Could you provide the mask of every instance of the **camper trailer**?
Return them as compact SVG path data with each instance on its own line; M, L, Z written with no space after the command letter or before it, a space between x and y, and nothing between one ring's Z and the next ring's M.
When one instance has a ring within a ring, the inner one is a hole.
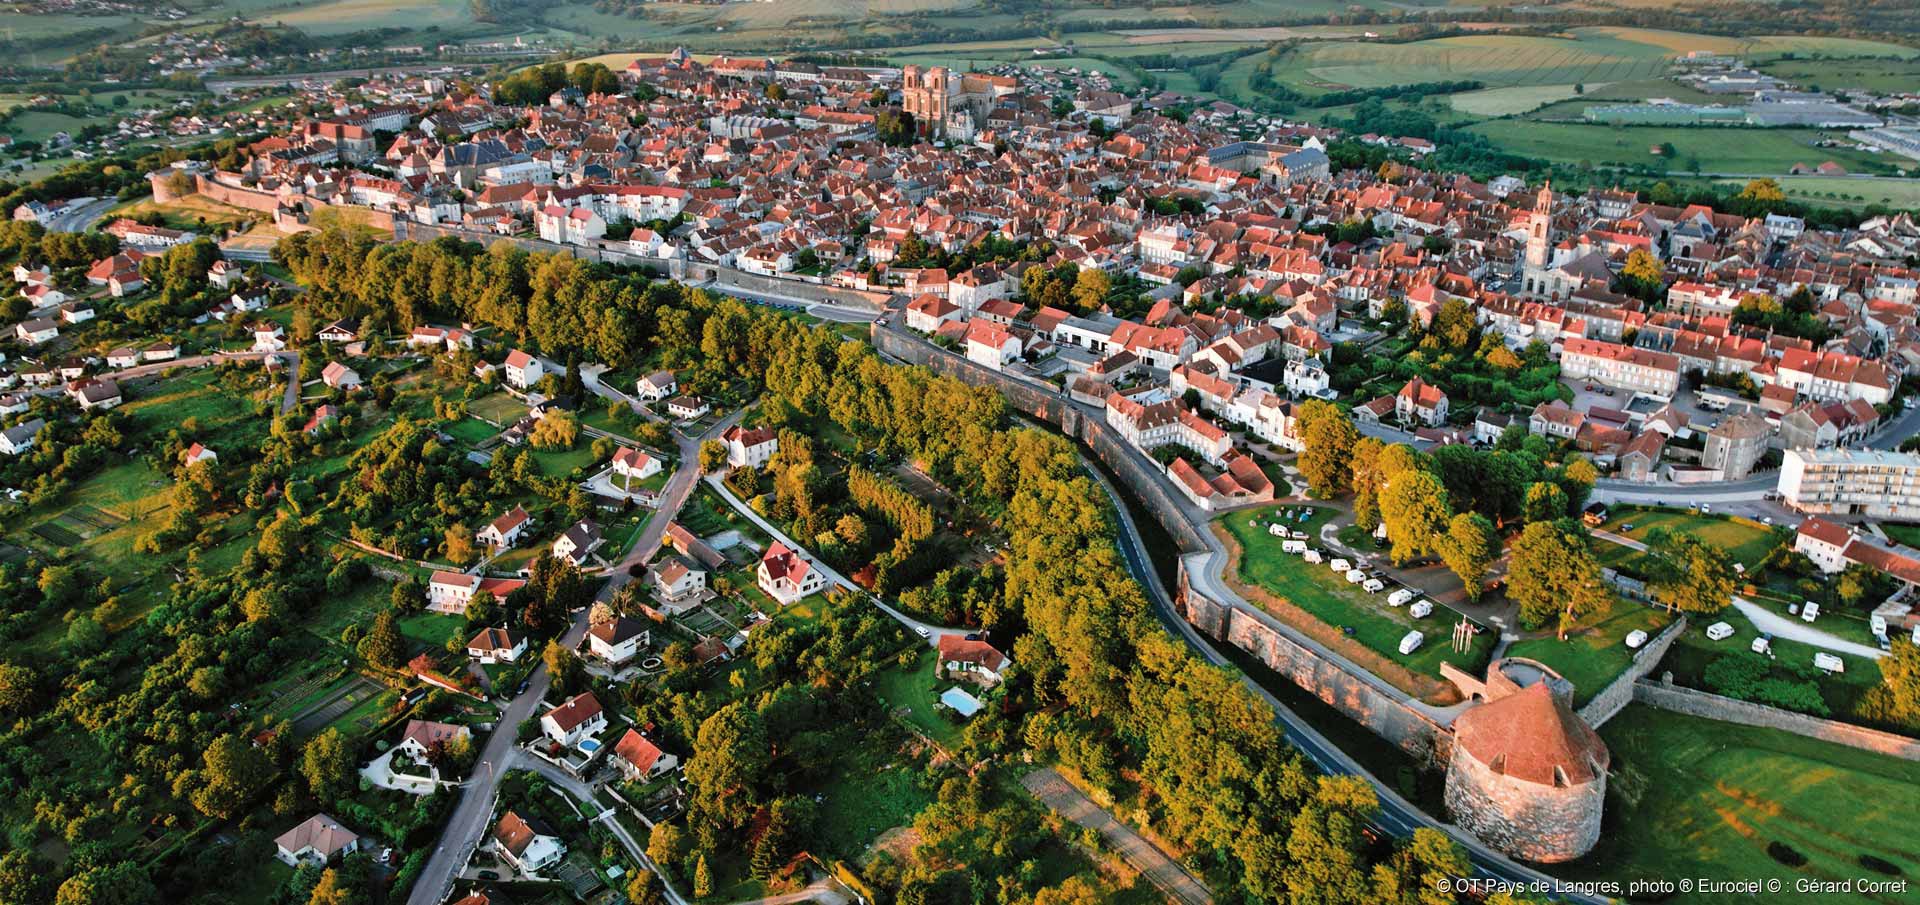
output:
M1321 552L1315 549L1308 549L1302 554L1304 562L1315 564L1321 563L1323 559Z
M1350 569L1345 574L1344 578L1350 584L1357 584L1367 579L1366 572L1359 569Z
M1844 663L1840 657L1831 653L1817 652L1813 658L1813 666L1829 674L1844 673Z
M1376 594L1385 589L1385 583L1379 579L1372 578L1365 581L1361 587L1369 593Z
M1811 623L1815 621L1819 613L1820 609L1817 603L1809 601L1803 604L1800 615L1804 622Z
M1394 591L1387 599L1388 605L1397 607L1404 605L1414 599L1417 595L1412 589L1402 588Z
M1289 540L1282 543L1282 552L1297 555L1306 552L1306 545L1305 541L1299 540Z
M1403 655L1408 655L1419 649L1424 641L1423 633L1416 630L1408 633L1402 638L1398 646L1399 652Z
M1770 637L1763 635L1754 639L1750 646L1750 650L1754 653L1771 656Z
M1352 569L1352 565L1347 559L1341 558L1335 558L1329 565L1331 571L1338 573L1344 573Z
M1625 639L1626 646L1636 650L1643 646L1647 641L1649 636L1647 632L1643 630L1634 630L1627 635Z
M1409 610L1410 615L1415 618L1424 618L1432 613L1433 607L1431 602L1423 599L1412 604Z
M1723 621L1714 623L1707 628L1706 635L1710 640L1719 641L1730 637L1735 633L1734 628L1728 623Z

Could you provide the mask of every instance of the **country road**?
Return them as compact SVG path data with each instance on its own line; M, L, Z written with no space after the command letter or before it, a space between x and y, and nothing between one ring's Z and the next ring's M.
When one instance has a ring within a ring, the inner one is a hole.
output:
M1148 839L1098 806L1050 767L1029 773L1020 782L1036 799L1075 823L1098 832L1110 847L1152 883L1175 905L1210 905L1213 896L1203 883L1178 862Z

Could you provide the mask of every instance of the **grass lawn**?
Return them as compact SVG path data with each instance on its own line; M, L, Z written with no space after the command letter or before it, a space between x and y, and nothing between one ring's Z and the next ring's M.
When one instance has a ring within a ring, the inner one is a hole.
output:
M1655 528L1663 527L1672 532L1695 536L1727 552L1734 561L1753 571L1776 544L1771 529L1750 520L1699 514L1683 510L1623 507L1614 507L1611 518L1600 529L1645 542ZM1622 530L1630 523L1632 530Z
M923 785L924 773L914 760L896 751L895 746L873 740L877 743L853 747L844 752L829 781L813 791L821 796L812 843L827 851L814 850L816 854L851 859L859 856L884 830L907 824L935 798Z
M1635 705L1620 714L1601 730L1613 757L1604 831L1598 848L1587 857L1552 872L1579 878L1664 877L1779 878L1790 891L1796 878L1840 879L1879 876L1861 867L1857 858L1864 853L1897 864L1908 878L1920 871L1920 844L1909 831L1920 804L1920 764L1771 730L1714 722ZM1801 900L1797 897L1694 893L1669 900L1686 904ZM1858 903L1911 902L1910 893L1821 896L1822 901ZM1796 870L1776 862L1766 851L1770 842L1786 844L1806 857L1808 864Z
M545 450L530 448L532 455L544 476L565 478L573 476L576 470L591 468L596 462L591 443L577 440L573 448L561 450Z
M444 651L447 641L462 631L465 622L458 616L428 612L422 612L399 618L398 623L402 636L416 645L425 645L429 653L438 654Z
M447 434L470 446L475 447L500 433L500 429L483 421L470 417L461 419L448 425L444 429Z
M1631 662L1633 653L1624 643L1625 636L1636 629L1646 631L1650 637L1669 621L1661 611L1616 597L1607 611L1593 615L1564 642L1552 637L1519 641L1508 647L1507 655L1534 659L1552 668L1574 684L1576 705L1583 705L1624 671Z
M1881 527L1889 539L1899 544L1911 547L1920 548L1920 525L1904 524L1882 524Z
M1310 564L1300 557L1281 552L1281 539L1268 534L1266 525L1274 512L1294 507L1276 506L1233 513L1217 521L1237 542L1242 552L1237 567L1239 580L1261 588L1331 627L1352 629L1348 637L1389 662L1403 667L1416 676L1437 679L1441 662L1451 662L1472 674L1481 671L1490 656L1495 636L1490 630L1477 636L1467 653L1454 653L1448 640L1451 627L1461 618L1457 612L1439 605L1428 619L1414 620L1404 607L1388 607L1385 594L1369 594L1334 573L1324 564ZM1289 523L1306 532L1316 545L1319 528L1335 511L1319 507L1305 524ZM1398 653L1398 646L1403 636L1415 628L1427 634L1426 644L1409 656Z
M498 391L468 403L468 411L472 414L497 423L504 427L510 425L526 415L529 409L525 404L503 391Z
M1731 654L1750 655L1750 644L1759 633L1751 621L1736 610L1729 609L1713 618L1697 618L1669 650L1660 670L1673 672L1676 684L1708 691L1703 678L1706 667L1717 658ZM1883 683L1877 660L1839 653L1845 671L1835 675L1821 677L1817 680L1821 696L1829 711L1824 717L1855 722L1854 711L1862 696ZM1776 663L1810 666L1817 647L1776 637L1770 642ZM1705 638L1705 628L1717 621L1725 621L1735 629L1735 635L1721 642Z
M877 693L887 706L897 712L905 708L902 718L941 745L948 746L958 739L963 725L947 720L938 704L938 694L955 683L940 682L935 677L936 658L927 650L911 669L891 668L877 675Z

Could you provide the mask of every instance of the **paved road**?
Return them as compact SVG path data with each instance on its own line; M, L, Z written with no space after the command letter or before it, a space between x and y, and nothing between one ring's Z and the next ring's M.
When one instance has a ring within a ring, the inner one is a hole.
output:
M1920 434L1920 404L1909 408L1903 409L1897 417L1888 423L1865 444L1866 448L1886 450L1894 449L1903 441Z
M96 220L118 203L116 199L109 197L89 201L73 206L52 218L47 226L49 232L83 232Z
M524 763L514 745L519 723L533 714L551 685L543 663L534 669L527 692L512 701L482 749L481 763L494 765L493 771L481 767L461 790L460 800L443 830L440 844L410 894L406 905L437 905L446 894L458 872L489 828L497 785L506 769ZM663 492L662 505L627 555L615 565L595 599L609 602L618 590L632 580L631 567L646 563L659 548L666 524L672 521L689 496L697 478L699 445L706 438L717 436L741 416L739 412L695 438L677 435L680 459ZM575 648L585 635L590 607L577 613L562 642ZM625 837L624 829L612 824L616 836ZM675 892L669 894L675 905L684 905Z
M1099 807L1052 769L1047 767L1029 774L1020 780L1032 795L1050 808L1081 826L1093 829L1105 839L1108 845L1151 882L1172 902L1182 905L1209 905L1213 901L1209 889L1169 855L1130 827Z
M1597 500L1607 502L1691 505L1702 503L1725 503L1759 501L1777 488L1778 475L1770 473L1737 481L1725 481L1697 484L1647 483L1608 479L1597 480L1592 497Z
M1886 656L1885 652L1876 647L1841 639L1795 618L1787 617L1737 596L1732 599L1733 607L1752 621L1761 632L1838 653L1878 660Z
M809 555L809 560L826 575L831 583L870 600L875 606L925 639L930 646L937 647L942 636L950 634L965 634L972 630L964 628L943 627L915 619L890 606L825 563ZM718 475L709 475L706 480L731 506L776 540L798 550L805 549L739 499L724 483Z

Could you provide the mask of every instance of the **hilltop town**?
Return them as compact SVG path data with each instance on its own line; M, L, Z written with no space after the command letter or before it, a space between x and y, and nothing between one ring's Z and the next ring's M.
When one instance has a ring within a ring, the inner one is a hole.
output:
M28 902L748 902L1309 901L1418 901L1436 876L1462 881L1443 901L1511 901L1651 899L1624 879L1696 873L1859 883L1847 901L1901 902L1920 863L1896 833L1920 775L1920 411L1920 225L1910 213L1818 219L1759 177L1721 203L1432 169L1430 140L1312 125L1063 66L842 66L677 51L626 63L530 66L490 84L406 71L288 88L299 117L152 118L147 133L243 135L77 183L23 190L0 237L12 282L0 379L1 779L13 789L0 900ZM1734 778L1703 752L1731 745L1767 764Z

